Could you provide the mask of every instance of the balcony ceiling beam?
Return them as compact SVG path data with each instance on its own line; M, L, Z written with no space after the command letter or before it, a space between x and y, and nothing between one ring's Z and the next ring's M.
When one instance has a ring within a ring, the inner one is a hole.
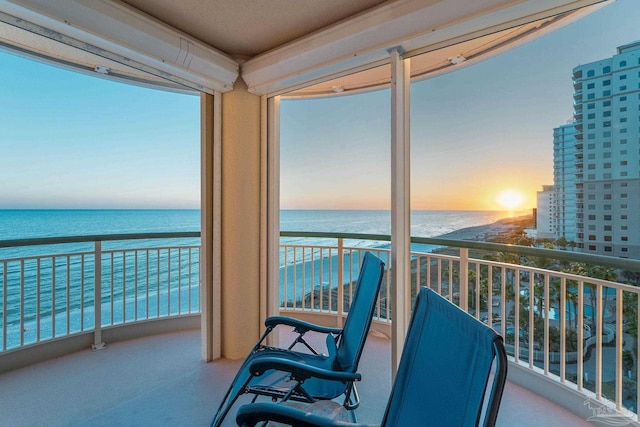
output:
M399 0L385 3L378 7L319 31L249 60L241 66L241 73L251 92L262 95L279 94L314 83L389 62L388 50L399 46L409 57L473 39L535 21L603 2L603 0L477 0L470 2L466 0ZM522 37L512 43L523 42Z
M0 21L29 33L58 42L122 65L127 68L137 69L143 75L152 75L198 91L210 93L231 91L238 75L239 67L236 61L213 48L120 2L88 0L67 0L61 1L39 0L0 0ZM33 45L24 47L37 53L40 47ZM70 62L80 62L76 57L65 58ZM110 72L106 66L104 72Z

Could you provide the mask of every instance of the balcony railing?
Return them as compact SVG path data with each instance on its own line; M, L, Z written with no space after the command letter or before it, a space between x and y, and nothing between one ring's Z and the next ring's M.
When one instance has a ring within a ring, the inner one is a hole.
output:
M114 326L199 312L199 232L188 233L131 234L32 239L0 242L0 353L25 346L85 332L94 332L94 347L102 346L101 332L104 328ZM137 247L143 241L147 246Z
M504 335L512 362L601 402L610 403L616 410L636 420L639 400L637 358L640 344L637 338L640 287L614 281L614 275L640 282L640 261L537 248L444 239L412 238L411 291L412 297L420 286L430 286L479 319L494 327ZM93 345L100 346L103 329L199 313L199 233L164 233L157 234L75 237L0 242L0 356L13 350L87 332L94 334ZM373 251L391 266L389 235L282 232L280 251L280 311L303 316L320 316L338 323L347 314L363 251ZM375 314L374 327L390 334L392 275L386 274Z
M573 252L487 243L421 238L412 238L411 292L414 296L419 286L427 286L436 290L479 319L487 323L503 334L512 361L598 401L613 405L617 411L635 419L639 401L637 359L640 344L637 339L640 288L611 280L613 275L640 278L640 261L596 256ZM335 234L283 232L281 246L281 310L302 313L333 313L340 317L346 316L359 261L364 251L370 250L389 262L389 236L379 235ZM384 280L374 322L378 326L391 322L390 297L391 278L388 273ZM324 245L295 243L312 237L328 239ZM605 277L587 277L586 272ZM582 269L586 274L575 274ZM367 241L369 248L362 248Z

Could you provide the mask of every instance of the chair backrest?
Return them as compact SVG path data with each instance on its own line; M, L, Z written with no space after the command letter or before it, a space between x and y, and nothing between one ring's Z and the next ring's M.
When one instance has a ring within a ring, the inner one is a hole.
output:
M342 371L355 372L370 328L384 272L384 261L367 251L364 256L354 293L337 349L336 359Z
M433 291L422 287L417 297L397 374L382 425L386 426L415 425L421 420L430 420L433 425L479 425L483 407L487 407L483 425L492 427L495 423L505 381L507 363L502 338L497 333ZM491 387L487 387L494 358L497 363Z

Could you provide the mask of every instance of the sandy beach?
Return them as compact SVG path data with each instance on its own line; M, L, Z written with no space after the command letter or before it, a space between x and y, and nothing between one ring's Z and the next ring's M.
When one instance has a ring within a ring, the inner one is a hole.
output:
M494 223L479 226L469 227L458 230L437 237L443 238L459 240L482 241L493 241L500 236L506 235L533 226L533 219L532 214L515 217L505 218Z

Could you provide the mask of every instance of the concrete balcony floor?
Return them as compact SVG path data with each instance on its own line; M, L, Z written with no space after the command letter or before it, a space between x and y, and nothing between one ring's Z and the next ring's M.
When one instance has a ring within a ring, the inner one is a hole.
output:
M20 427L25 426L208 426L220 400L241 362L222 360L206 364L200 360L200 334L198 330L158 335L110 344L106 349L94 352L87 350L27 367L0 375L0 426ZM498 420L498 426L587 426L591 424L532 392L508 382ZM390 341L372 334L368 340L360 366L364 381L358 385L362 403L357 412L360 422L377 423L382 417L390 387Z

